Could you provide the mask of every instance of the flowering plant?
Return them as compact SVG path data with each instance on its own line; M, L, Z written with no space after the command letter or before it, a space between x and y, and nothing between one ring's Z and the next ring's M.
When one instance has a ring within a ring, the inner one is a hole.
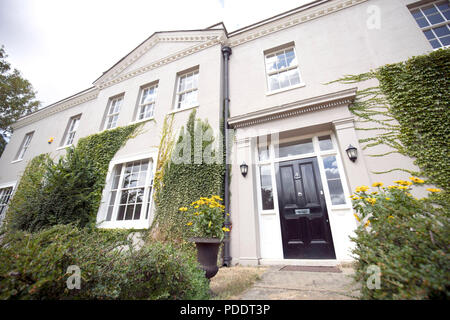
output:
M214 195L210 198L202 197L196 201L192 202L188 207L183 207L179 208L179 211L188 215L190 219L186 225L192 228L195 235L199 237L216 238L222 240L224 236L224 232L228 232L231 230L223 226L225 220L224 215L224 206L221 202L222 200L218 195Z

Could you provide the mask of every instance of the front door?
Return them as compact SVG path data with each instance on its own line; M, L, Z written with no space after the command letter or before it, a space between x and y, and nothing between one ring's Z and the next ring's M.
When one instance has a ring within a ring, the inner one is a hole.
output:
M284 258L289 259L335 259L335 255L325 200L318 167L317 157L291 161L281 162L276 165L276 173L278 197L282 234Z

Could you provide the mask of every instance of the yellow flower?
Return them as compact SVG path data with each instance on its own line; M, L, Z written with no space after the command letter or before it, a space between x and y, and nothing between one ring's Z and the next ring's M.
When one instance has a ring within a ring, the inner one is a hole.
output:
M366 198L365 200L368 202L373 205L374 203L375 205L376 199L374 198Z
M390 200L390 198L388 197L384 198L387 200Z
M195 212L195 213L193 214L197 216L201 214L199 212Z
M427 188L426 190L434 193L437 192L441 192L441 189L435 188Z
M379 187L383 186L383 183L379 182L376 182L372 184L372 187Z
M186 211L189 210L185 207L182 207L178 209L180 210L178 211L183 211L181 212Z
M370 189L369 188L369 187L364 185L356 188L356 192L364 192Z
M364 226L365 227L369 226L370 224L370 220L367 220L367 221Z
M230 216L230 214L228 213L225 215Z
M211 227L212 224L211 220L208 225L208 227Z
M370 193L373 195L379 194L378 193L378 191L375 191Z
M194 223L190 222L189 222L185 225L190 226Z
M389 216L388 217L388 221L389 219L393 219L395 218L391 215Z
M394 181L394 182L403 186L408 186L412 185L412 182L403 180L396 180L398 181Z
M409 188L406 186L398 186L397 188L401 190L405 190Z
M388 189L396 189L399 187L394 185L392 186L388 186Z
M360 222L360 219L357 214L354 214L354 215L358 222Z
M199 205L197 205L193 207L196 209L199 208Z
M230 229L225 227L223 227L222 230L226 232L230 232Z
M413 176L409 178L411 180L416 183L424 183L425 181L419 178Z

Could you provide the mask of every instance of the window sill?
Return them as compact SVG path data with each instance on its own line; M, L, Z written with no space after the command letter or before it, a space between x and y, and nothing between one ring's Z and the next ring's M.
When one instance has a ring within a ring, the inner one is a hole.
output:
M196 105L194 106L185 108L173 110L168 113L169 114L174 114L180 112L181 112L192 109L200 107L198 106L200 105Z
M71 145L67 145L59 147L55 149L57 151L65 149L69 147L73 146L73 144L69 144Z
M149 118L138 120L137 120L130 122L130 125L134 124L141 123L152 120L155 120L155 117L154 116Z
M284 92L295 89L303 87L307 86L306 85L305 83L300 83L300 84L293 86L280 89L279 89L272 91L265 92L266 96L270 96L275 94Z
M20 162L24 159L23 158L21 159L14 160L10 163L12 164Z

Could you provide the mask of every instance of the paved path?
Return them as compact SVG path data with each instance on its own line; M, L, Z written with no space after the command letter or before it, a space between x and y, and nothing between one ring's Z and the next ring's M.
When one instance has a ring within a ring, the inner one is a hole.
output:
M342 273L320 272L290 271L281 271L282 266L274 266L269 268L267 272L264 273L259 281L255 283L252 287L239 296L240 299L251 300L273 300L277 299L284 300L339 300L356 299L358 295L358 289L351 277L353 273L353 269L348 267L344 268L341 267Z

